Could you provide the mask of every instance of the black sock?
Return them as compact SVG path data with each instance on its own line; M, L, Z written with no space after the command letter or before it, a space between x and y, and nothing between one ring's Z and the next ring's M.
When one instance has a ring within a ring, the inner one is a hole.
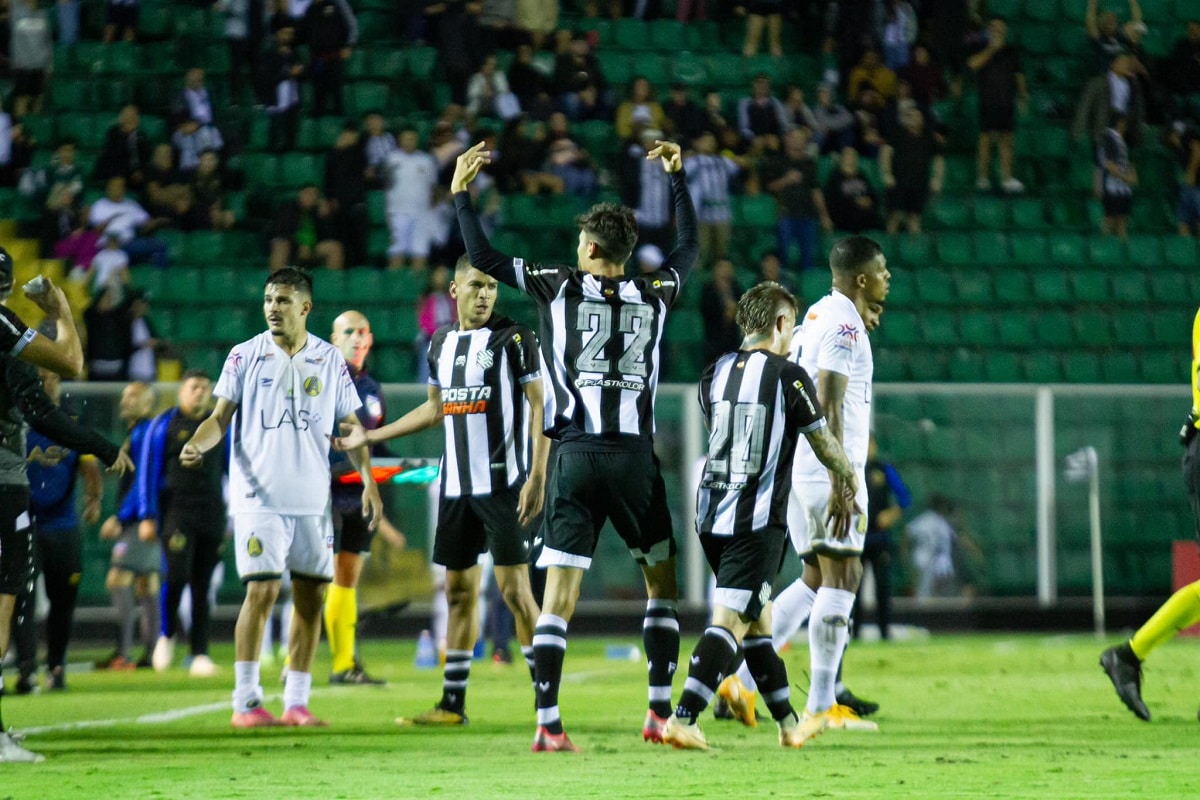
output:
M183 582L178 580L172 581L168 579L165 590L166 595L164 635L174 640L179 630L179 610L183 593L186 586ZM197 605L193 601L193 609Z
M790 692L785 664L775 651L770 637L756 637L744 639L745 660L761 696L769 709L773 719L779 721L795 714L794 710L790 702Z
M567 622L558 616L541 614L536 623L533 641L533 654L535 665L535 687L538 725L544 727L552 734L561 734L563 730L558 705L558 695L566 646Z
M643 626L643 643L648 663L648 693L650 710L660 717L665 718L671 715L672 683L678 660L680 645L679 628L675 600L652 599L648 601Z
M534 651L532 646L522 646L521 651L526 664L528 668L531 679L531 685L536 683L535 665L534 656Z
M709 626L693 651L684 690L675 711L676 717L690 724L698 717L712 700L721 682L735 662L737 647L736 639L728 629L717 626Z
M464 713L465 705L465 698L473 654L471 650L447 650L444 672L443 695L439 705L442 709L460 714Z

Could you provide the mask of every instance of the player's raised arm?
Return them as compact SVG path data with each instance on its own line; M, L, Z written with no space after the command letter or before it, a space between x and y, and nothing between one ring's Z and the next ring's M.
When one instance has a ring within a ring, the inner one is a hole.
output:
M670 175L676 225L676 246L663 262L663 269L673 270L677 273L681 287L695 267L700 252L698 228L694 205L687 186L680 146L673 142L656 140L656 147L649 151L647 159L661 159L665 171Z
M496 251L491 245L476 214L468 188L482 167L490 162L490 152L483 149L484 143L480 142L458 156L451 186L458 218L463 237L472 266L502 282L516 288L520 288L513 257Z
M198 467L205 453L217 446L224 438L231 422L233 416L238 406L226 398L217 398L214 410L200 425L193 436L181 450L180 460L184 467Z

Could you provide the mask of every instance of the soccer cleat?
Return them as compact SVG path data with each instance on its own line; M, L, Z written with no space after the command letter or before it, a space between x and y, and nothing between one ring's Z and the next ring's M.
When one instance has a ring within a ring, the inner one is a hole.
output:
M117 655L109 660L105 668L110 671L131 671L136 670L137 664L128 658Z
M371 685L378 686L387 685L385 680L372 677L360 666L356 666L350 669L339 672L332 673L330 677L330 685Z
M40 692L40 687L34 674L21 674L18 679L15 685L15 695L28 695Z
M219 672L219 668L214 663L209 656L202 654L193 657L189 668L189 675L194 678L202 678L213 677Z
M164 636L160 636L157 641L153 650L151 658L151 663L155 672L162 672L166 670L171 666L174 656L174 641L170 637Z
M1130 649L1127 656L1122 649L1128 650L1127 646L1120 646L1107 649L1101 655L1099 662L1111 681L1119 697L1128 709L1143 721L1150 721L1151 715L1141 696L1141 681L1142 675L1141 664Z
M642 732L643 740L647 742L658 743L663 743L663 732L668 721L669 720L658 715L652 710L648 710L644 723Z
M538 726L531 748L531 752L581 752L580 748L572 743L565 732L558 734L552 734L543 726Z
M329 727L329 723L320 719L311 713L306 706L294 706L285 710L280 720L283 725L291 727Z
M46 688L50 691L66 691L65 672L63 666L56 666L47 673L46 680Z
M848 707L861 717L867 717L879 710L879 704L874 702L857 697L848 688L844 688L836 694L836 704Z
M748 727L757 727L757 717L755 711L757 692L748 689L735 673L727 677L723 680L718 689L718 695L728 704L729 712L744 725Z
M396 719L396 724L402 726L420 726L443 727L466 726L469 720L465 714L436 706L412 718L400 717Z
M673 714L665 723L662 733L662 742L678 749L707 750L709 746L703 732L697 723L687 724L681 721Z
M878 724L861 718L855 711L847 706L836 704L826 712L828 716L828 725L829 729L865 732L877 732L879 728Z
M501 666L510 665L513 663L513 659L512 655L507 648L496 648L493 652L492 660L494 664Z
M235 712L232 717L231 724L234 729L245 729L265 727L279 727L285 723L261 706L257 706L245 712Z
M149 652L143 652L142 656L135 664L135 668L142 669L147 669L152 668L152 659Z
M37 763L45 760L44 756L33 752L23 747L20 739L9 732L2 732L0 736L0 763Z
M780 745L789 748L799 748L826 730L829 726L829 711L813 713L805 711L798 723L789 727L780 726L779 733Z

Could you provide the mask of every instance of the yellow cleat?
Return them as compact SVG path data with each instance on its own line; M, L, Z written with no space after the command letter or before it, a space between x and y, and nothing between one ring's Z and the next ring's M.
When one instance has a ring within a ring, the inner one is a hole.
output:
M830 718L828 727L832 729L865 732L878 732L879 726L874 722L863 719L853 710L847 706L838 704L832 707L826 712Z
M401 717L396 719L396 724L402 726L426 726L443 727L464 726L468 724L468 720L465 714L457 713L437 706L412 718Z
M830 725L830 711L819 712L814 714L806 711L797 724L790 727L780 727L779 733L781 746L789 748L799 748L826 730Z
M757 727L757 719L755 709L758 693L748 689L735 673L724 679L720 685L718 691L719 696L726 701L731 712L742 724L748 727Z
M667 721L662 732L662 740L663 744L669 744L678 749L708 750L708 744L705 736L698 724L686 724L682 722L673 714Z

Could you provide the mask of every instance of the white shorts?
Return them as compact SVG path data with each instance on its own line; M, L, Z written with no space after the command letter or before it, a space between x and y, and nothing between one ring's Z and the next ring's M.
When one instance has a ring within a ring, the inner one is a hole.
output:
M430 251L430 222L427 214L416 214L404 212L389 212L388 218L391 235L391 243L387 251L389 256L427 257Z
M234 536L236 551L236 563L240 579L244 582L255 579L274 579L289 571L294 577L303 577L327 581L332 579L334 532L330 514L297 516L266 513L239 513L234 515Z
M863 513L852 517L851 530L843 540L835 539L826 528L830 483L821 481L793 482L789 498L787 514L788 532L797 554L803 557L813 553L824 555L862 555L866 530L868 494L863 473L859 472L857 503Z

